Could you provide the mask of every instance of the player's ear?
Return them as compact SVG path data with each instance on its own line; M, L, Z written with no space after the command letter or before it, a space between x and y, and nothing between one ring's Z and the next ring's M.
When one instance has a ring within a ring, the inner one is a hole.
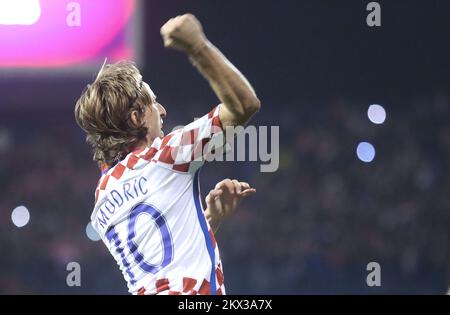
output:
M142 113L137 110L133 110L130 115L130 117L131 121L134 126L141 126L143 123L143 113Z

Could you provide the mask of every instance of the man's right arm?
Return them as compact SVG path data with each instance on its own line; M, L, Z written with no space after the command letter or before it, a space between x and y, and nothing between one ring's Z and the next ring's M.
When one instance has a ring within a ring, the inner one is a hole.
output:
M220 110L219 117L223 127L241 125L245 125L254 113L260 110L260 102L249 82L239 71L205 36L200 22L191 14L186 14L169 20L161 29L161 33L166 47L174 48L182 51L186 53L197 68L208 81L223 105Z

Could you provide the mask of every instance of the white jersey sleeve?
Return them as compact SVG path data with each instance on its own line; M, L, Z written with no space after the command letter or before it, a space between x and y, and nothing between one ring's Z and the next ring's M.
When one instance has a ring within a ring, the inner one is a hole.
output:
M203 163L214 155L216 150L224 146L224 135L221 123L218 115L221 104L212 110L207 114L182 128L175 130L163 138L161 142L156 141L149 154L155 162L164 167L177 171L194 174L197 169L203 165Z

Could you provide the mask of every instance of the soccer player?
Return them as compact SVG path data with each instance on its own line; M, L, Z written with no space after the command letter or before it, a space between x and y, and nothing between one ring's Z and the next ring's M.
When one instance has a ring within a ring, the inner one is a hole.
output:
M190 13L169 20L160 30L165 46L183 51L208 81L221 102L201 118L165 136L162 130L163 120L167 114L166 109L156 101L156 97L135 66L128 61L102 67L94 82L88 85L75 106L76 121L87 134L87 142L92 146L94 160L101 164L102 174L95 193L95 205L91 218L92 224L116 260L128 285L129 292L135 294L225 294L223 268L213 231L217 228L223 218L233 212L241 199L255 192L248 184L227 180L220 182L206 198L208 209L204 212L201 204L198 175L205 158L218 148L211 144L224 142L224 131L227 126L245 125L254 113L260 109L260 102L251 86L243 76L206 37L198 20Z

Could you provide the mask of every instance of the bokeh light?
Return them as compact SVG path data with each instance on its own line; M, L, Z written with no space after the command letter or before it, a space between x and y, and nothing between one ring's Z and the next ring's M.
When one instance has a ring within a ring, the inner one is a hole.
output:
M375 149L373 145L367 142L362 142L358 144L356 152L359 159L364 162L369 163L373 161L375 157Z
M386 112L382 105L374 104L372 105L370 105L367 112L369 120L375 124L383 124L386 118Z
M24 206L18 206L12 211L11 218L14 225L20 228L23 227L28 224L28 223L30 219L30 214L28 209Z
M88 238L92 241L99 241L101 238L97 232L96 232L91 223L92 222L89 222L86 227L86 234Z

